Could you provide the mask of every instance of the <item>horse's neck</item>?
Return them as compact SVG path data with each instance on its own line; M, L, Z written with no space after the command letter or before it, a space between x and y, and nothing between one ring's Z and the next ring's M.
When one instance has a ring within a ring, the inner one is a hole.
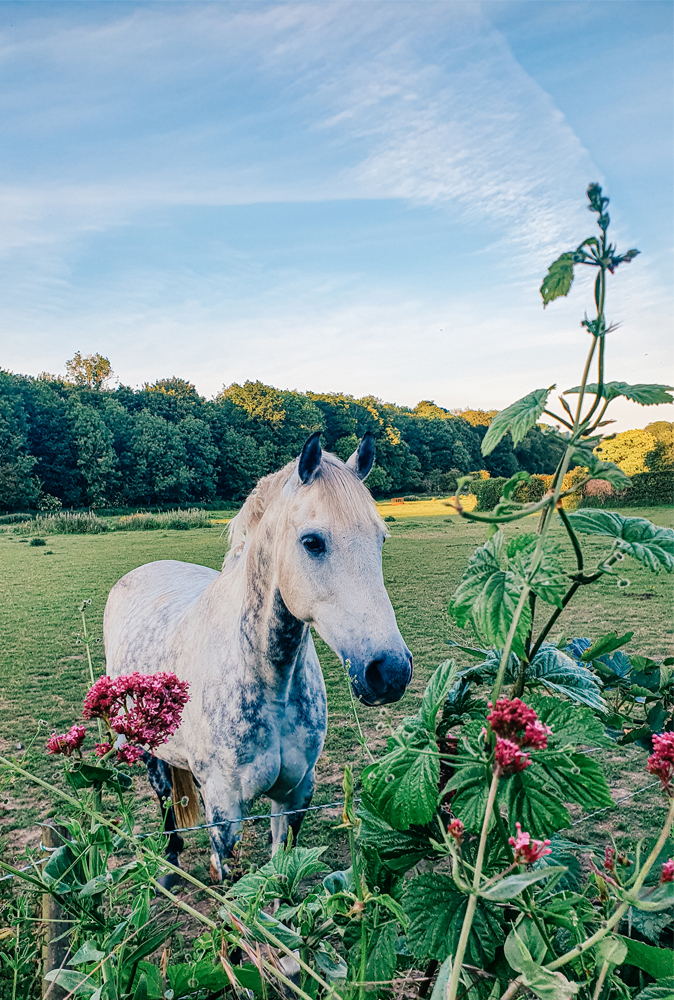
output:
M236 574L241 574L239 579L240 609L238 617L238 641L246 673L254 675L283 700L287 695L293 675L309 635L309 627L293 616L284 603L278 587L276 569L273 559L263 545L256 544L242 555Z

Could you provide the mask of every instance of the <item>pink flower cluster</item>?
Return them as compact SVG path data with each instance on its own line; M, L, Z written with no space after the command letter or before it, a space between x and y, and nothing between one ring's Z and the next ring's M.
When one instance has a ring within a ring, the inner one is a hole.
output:
M662 865L661 883L665 883L674 882L674 860L670 859Z
M74 752L80 749L84 741L86 733L86 728L82 725L76 725L72 726L68 733L60 734L53 732L46 745L49 754L55 755L62 754L70 758Z
M455 817L449 824L446 831L451 835L454 840L457 847L460 847L462 843L465 830L463 822L459 819Z
M550 840L540 841L531 838L530 833L521 829L521 824L516 822L517 837L510 837L509 842L514 850L514 859L515 863L524 864L531 864L543 857L552 853L549 846L551 842Z
M647 761L647 771L657 776L660 780L664 789L671 797L674 793L672 785L674 777L674 732L665 732L665 733L653 736L653 743L654 751Z
M83 714L85 718L103 718L112 733L125 736L126 741L117 751L118 758L131 765L140 758L146 748L152 750L165 741L173 734L180 724L183 709L188 700L188 682L179 680L172 672L161 672L146 674L137 672L114 678L102 676L90 690L85 700ZM113 750L113 741L96 745L96 753L101 757Z
M517 698L511 700L504 698L498 700L494 706L489 702L490 713L486 718L497 737L495 761L502 774L511 774L523 771L531 764L531 757L522 749L545 749L552 730L538 719L535 711Z

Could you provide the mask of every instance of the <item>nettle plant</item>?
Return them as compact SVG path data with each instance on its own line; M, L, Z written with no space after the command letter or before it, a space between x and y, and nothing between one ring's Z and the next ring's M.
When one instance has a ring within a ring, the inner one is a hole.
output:
M509 431L516 445L545 411L568 428L567 445L547 494L533 504L514 499L526 473L512 477L491 514L462 511L460 480L456 500L463 517L489 525L490 538L474 552L449 608L459 627L472 627L479 644L459 646L476 664L463 670L447 659L432 675L418 711L390 732L386 754L375 760L357 720L358 739L371 760L362 772L358 809L351 770L345 768L342 822L352 862L346 871L331 871L323 859L327 848L286 845L266 864L227 886L209 886L164 859L165 837L135 835L131 771L143 750L152 752L177 725L187 692L168 674L158 686L136 675L116 681L93 679L83 715L99 725L97 752L85 750L87 735L81 723L49 740L49 750L63 760L69 792L43 781L9 758L0 758L7 775L30 780L52 791L67 814L65 841L42 871L6 870L59 900L71 922L69 956L62 969L47 970L47 980L90 1000L173 1000L274 993L345 1000L390 996L416 979L422 998L433 987L432 1000L507 1000L519 992L548 1000L632 998L654 1000L674 997L673 954L652 944L674 917L674 864L669 836L674 820L674 660L625 655L622 649L633 635L550 639L557 620L578 590L614 573L627 555L654 571L674 571L674 531L605 510L564 510L564 477L572 462L586 470L573 485L601 478L622 489L630 482L619 468L596 457L606 408L619 395L647 405L671 400L667 387L604 382L606 277L637 254L619 254L607 238L607 201L597 184L587 190L601 232L554 262L541 288L544 304L569 291L575 266L594 266L596 318L582 320L591 340L581 384L561 395L564 418L546 409L550 389L536 390L494 417L482 446L487 455ZM594 751L630 741L650 751L645 768L660 787L666 811L660 833L628 856L610 845L582 846L560 836L572 823L569 804L590 811L615 804ZM16 983L25 983L26 913L17 909L16 932L5 952ZM176 911L202 930L171 959L165 944L177 934ZM210 903L209 914L165 886L161 876L173 873ZM608 548L597 565L587 567L579 535L605 538ZM499 526L538 513L537 529L507 541ZM553 525L560 526L576 568L569 571ZM579 849L590 856L590 866L579 863ZM577 396L575 413L563 396ZM597 382L588 382L596 360ZM491 684L489 701L480 693Z

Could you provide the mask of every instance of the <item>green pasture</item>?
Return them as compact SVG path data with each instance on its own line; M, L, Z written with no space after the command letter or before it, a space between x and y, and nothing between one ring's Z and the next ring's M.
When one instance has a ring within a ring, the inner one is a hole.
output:
M33 546L9 527L0 533L1 600L0 667L0 750L21 757L43 777L53 776L59 767L43 753L44 738L54 729L60 730L78 720L89 681L84 649L77 641L82 626L77 608L83 599L91 599L87 622L94 637L100 640L106 595L118 578L137 566L158 559L179 559L219 568L227 547L221 523L202 529L48 536L46 546ZM450 654L446 640L473 641L455 628L447 613L447 602L463 572L471 552L486 539L486 527L453 517L408 517L388 524L391 534L384 547L384 575L402 633L415 657L415 676L406 697L392 709L393 718L412 713L430 672ZM630 559L621 565L621 574L631 580L629 588L619 589L613 577L582 591L561 617L556 634L595 637L612 629L635 632L627 651L655 655L674 652L673 578L652 574ZM320 765L317 802L340 799L342 763L360 761L343 671L332 651L316 640L327 683L330 714L328 740ZM9 856L16 859L23 844L37 842L36 823L55 809L48 795L17 784L7 792L3 823ZM578 828L577 839L594 838L608 828L632 838L657 822L658 799L647 793ZM603 753L616 798L646 784L644 750L617 747ZM328 839L336 813L310 813L303 836L316 841ZM374 747L383 746L379 710L359 707L360 720ZM664 508L623 512L651 518L656 524L672 526L672 512ZM585 540L589 563L607 550L605 542ZM534 519L504 527L507 535L535 529ZM102 642L92 645L95 672L104 670ZM267 838L259 823L259 834L246 834L251 850ZM145 820L152 825L157 819L148 799ZM137 779L140 796L149 796L144 776ZM190 846L205 845L205 836L198 835ZM45 720L33 746L39 720Z

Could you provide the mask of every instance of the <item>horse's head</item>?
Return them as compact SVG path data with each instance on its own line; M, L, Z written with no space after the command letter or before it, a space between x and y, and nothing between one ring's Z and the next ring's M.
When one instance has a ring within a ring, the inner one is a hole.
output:
M348 667L351 684L358 699L371 706L400 700L412 676L412 656L401 636L383 580L381 556L386 529L363 482L374 463L374 439L368 431L347 463L321 450L318 432L310 436L279 497L282 509L277 557L279 591L287 609L298 619L311 624Z

